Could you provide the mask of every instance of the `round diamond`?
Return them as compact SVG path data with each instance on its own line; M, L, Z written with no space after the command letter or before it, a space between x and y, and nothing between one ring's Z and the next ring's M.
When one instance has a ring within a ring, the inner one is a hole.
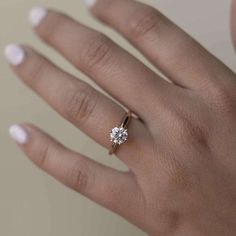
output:
M125 129L121 127L116 127L114 128L113 128L110 134L111 140L112 142L120 145L121 144L125 142L128 138L128 134L127 129Z

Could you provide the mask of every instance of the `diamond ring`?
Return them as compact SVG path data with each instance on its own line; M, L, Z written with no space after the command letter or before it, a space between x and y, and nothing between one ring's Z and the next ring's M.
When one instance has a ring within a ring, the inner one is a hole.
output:
M119 126L112 129L110 133L110 140L112 143L110 151L109 149L109 154L112 155L117 149L121 144L125 143L128 139L128 132L127 127L130 121L131 121L132 115L131 111L128 111L123 118Z

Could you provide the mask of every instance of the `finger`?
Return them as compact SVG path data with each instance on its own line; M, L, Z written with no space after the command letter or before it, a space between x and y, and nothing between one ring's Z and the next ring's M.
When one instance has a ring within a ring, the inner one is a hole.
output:
M40 23L35 29L39 36L45 41L58 50L72 63L92 78L104 89L126 106L132 110L144 120L145 120L144 114L147 109L151 109L147 105L153 100L152 96L160 96L159 102L167 91L167 89L170 85L165 81L157 78L155 74L143 64L118 46L102 34L95 31L76 22L70 18L62 14L48 10L46 15ZM31 13L31 17L34 18L34 16L38 10L34 9ZM149 97L145 95L149 93ZM140 98L142 98L142 102L140 102Z
M25 124L20 126L16 125L11 127L10 132L11 136L14 138L25 153L36 165L66 185L105 207L114 211L120 214L125 214L126 208L132 207L129 205L135 203L136 199L133 195L138 193L133 176L129 173L124 173L105 166L94 161L80 154L75 153L67 149L52 138L37 128L31 125Z
M75 78L57 67L32 49L15 45L11 45L6 48L6 55L12 64L12 59L17 58L17 56L22 55L18 64L13 66L14 72L29 86L41 96L58 112L65 118L88 135L97 142L109 150L111 144L109 134L112 128L118 125L125 112L119 105L84 82ZM140 155L140 150L145 150L145 143L149 141L148 136L148 132L144 124L137 119L133 119L129 127L130 138L127 143L117 150L117 156L132 169L142 165L143 160ZM142 140L145 135L147 141L143 142ZM133 156L138 156L134 160Z
M192 38L177 26L158 11L151 7L137 1L127 0L97 0L95 5L90 10L99 18L119 31L141 50L144 55L148 58L168 77L177 84L192 89L202 88L216 81L225 81L225 74L232 74L232 72L217 59L201 46Z

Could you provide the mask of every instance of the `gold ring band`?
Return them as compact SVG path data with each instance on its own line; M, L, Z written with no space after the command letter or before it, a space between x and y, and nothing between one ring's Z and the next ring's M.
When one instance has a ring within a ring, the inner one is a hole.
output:
M112 143L111 147L109 151L109 155L112 155L116 151L119 146L128 140L128 132L127 128L132 118L132 112L130 111L128 111L124 116L122 119L122 120L118 127L113 128L110 133L110 140Z

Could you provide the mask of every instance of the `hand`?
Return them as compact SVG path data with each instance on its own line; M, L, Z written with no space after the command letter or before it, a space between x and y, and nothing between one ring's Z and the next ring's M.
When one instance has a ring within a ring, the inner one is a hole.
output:
M107 92L123 105L134 112L138 118L133 118L129 126L129 140L118 148L115 155L129 167L129 172L122 172L102 165L82 155L69 150L33 125L25 124L11 127L11 134L25 153L34 163L69 187L122 216L151 235L167 236L236 236L236 87L235 74L194 40L159 12L148 6L134 1L120 0L91 0L91 13L120 32L148 58L172 83L166 81L104 35L89 28L58 12L37 8L32 11L30 17L35 30L41 39L56 49L75 66L89 76ZM11 45L6 48L6 54L16 74L30 87L48 102L55 110L101 145L109 150L111 144L108 135L111 129L118 124L125 111L120 105L85 83L62 70L30 47Z

